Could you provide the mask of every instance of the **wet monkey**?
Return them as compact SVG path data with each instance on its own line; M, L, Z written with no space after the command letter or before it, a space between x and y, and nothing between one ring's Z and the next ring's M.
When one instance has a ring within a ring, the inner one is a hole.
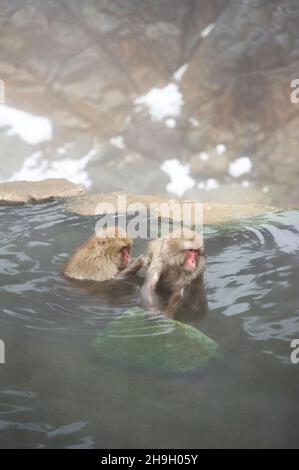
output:
M120 274L122 279L138 271L143 263L143 256L137 258L130 263L130 254L132 246L132 240L124 230L120 228L108 227L99 231L80 246L76 250L66 263L63 270L63 274L67 277L74 279L81 280L104 281L112 279L117 279Z
M167 300L166 306L163 312L172 317L182 302L187 293L196 287L198 294L201 280L205 268L204 245L203 240L201 236L195 232L187 228L181 230L174 231L171 235L163 236L154 240L149 243L148 258L143 260L146 271L145 280L141 290L141 296L145 307L150 308L157 309L159 304L159 298L161 293L166 294Z
M187 301L188 311L198 312L198 305L204 301L204 292L202 280L202 275L205 267L204 246L202 238L195 232L186 228L174 232L169 236L163 236L150 242L147 256L141 255L130 261L130 253L132 246L132 240L122 228L108 227L90 238L78 248L65 264L63 272L65 276L74 280L81 280L104 281L112 279L120 280L125 279L138 272L143 267L145 271L145 279L140 292L144 307L173 316L184 301ZM165 303L160 302L166 299Z

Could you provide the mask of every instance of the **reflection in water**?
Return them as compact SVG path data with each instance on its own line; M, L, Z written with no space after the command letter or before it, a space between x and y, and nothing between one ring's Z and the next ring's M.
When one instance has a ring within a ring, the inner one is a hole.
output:
M299 338L299 310L297 289L299 274L299 212L293 211L276 214L230 227L206 227L207 267L204 284L197 286L200 291L190 296L177 314L177 320L191 323L221 345L225 357L203 372L172 377L125 368L95 360L90 349L90 339L130 308L140 306L138 290L142 279L138 277L125 281L113 281L101 284L71 282L59 274L70 252L92 233L96 219L67 213L59 202L30 206L0 207L1 240L0 255L0 337L5 341L7 363L0 366L0 416L1 447L20 447L211 447L250 446L285 447L299 444L294 428L299 416L298 397L299 389L298 370L289 360L291 339ZM144 334L156 318L150 317L135 325L134 334ZM135 240L135 255L145 250L145 241Z

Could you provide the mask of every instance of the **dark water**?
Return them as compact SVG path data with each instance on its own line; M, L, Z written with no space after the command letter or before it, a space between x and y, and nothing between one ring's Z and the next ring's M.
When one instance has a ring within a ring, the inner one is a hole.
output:
M232 227L206 227L208 263L205 279L209 313L203 318L193 319L193 324L221 345L224 356L202 371L191 374L163 375L99 361L91 352L90 342L96 332L101 330L114 318L130 307L139 305L137 282L132 281L82 289L59 276L63 262L71 251L93 232L95 219L65 213L62 205L55 203L17 207L0 206L1 241L0 250L0 338L6 342L6 364L0 364L0 447L80 447L84 448L151 447L177 448L226 447L299 447L299 366L290 362L290 341L299 337L299 315L298 292L299 268L299 211L289 211ZM143 249L144 241L136 243L136 253Z

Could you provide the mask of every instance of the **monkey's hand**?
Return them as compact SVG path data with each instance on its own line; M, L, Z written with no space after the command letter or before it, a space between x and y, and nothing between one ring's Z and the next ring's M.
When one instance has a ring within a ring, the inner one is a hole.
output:
M150 268L153 266L150 266L147 272L146 276L145 281L140 291L142 302L145 308L150 308L157 307L157 297L156 290L158 282L160 277L160 273L159 270L154 270Z
M115 279L123 279L127 277L135 274L142 268L147 266L149 262L147 257L143 256L145 255L141 255L136 258L132 260L128 266L123 270L116 274Z
M165 311L166 315L172 318L179 307L182 301L184 294L184 289L179 290L181 291L176 291L172 293L168 301L168 303Z

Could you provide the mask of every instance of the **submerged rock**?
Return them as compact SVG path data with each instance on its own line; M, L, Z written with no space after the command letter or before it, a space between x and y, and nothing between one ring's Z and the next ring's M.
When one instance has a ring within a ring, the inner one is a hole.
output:
M55 198L68 198L86 194L85 190L80 186L65 179L46 179L41 181L23 181L0 183L0 203L9 203L13 204L33 202L39 202L49 200Z
M210 360L219 356L220 352L218 344L208 337L193 327L167 318L153 317L140 308L132 308L116 319L92 341L92 348L99 358L121 364L125 364L137 368L169 373L180 372L191 372L207 364Z

